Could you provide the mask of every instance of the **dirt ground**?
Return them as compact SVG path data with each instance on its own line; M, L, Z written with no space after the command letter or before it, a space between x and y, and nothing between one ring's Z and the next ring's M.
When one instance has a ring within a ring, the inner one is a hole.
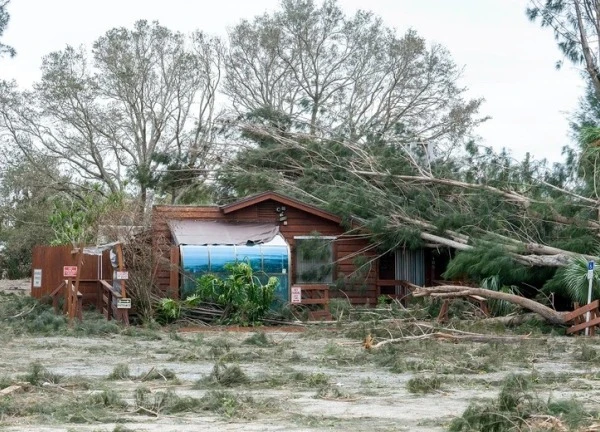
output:
M30 279L14 280L0 279L0 292L12 292L16 293L29 294L31 289L31 283Z
M268 330L233 331L193 328L161 330L136 329L102 333L92 336L76 333L41 336L14 333L14 329L0 332L0 389L14 383L25 389L0 399L0 431L38 431L250 431L442 431L472 403L498 397L501 382L510 374L524 374L534 385L534 394L545 400L571 400L590 410L596 409L600 401L600 340L533 334L527 339L516 343L453 343L431 340L411 340L370 351L364 349L361 341L365 334L377 335L376 340L384 340L386 331L394 330L391 322L364 322L325 327L312 326L300 331ZM437 379L435 387L418 389L418 379Z

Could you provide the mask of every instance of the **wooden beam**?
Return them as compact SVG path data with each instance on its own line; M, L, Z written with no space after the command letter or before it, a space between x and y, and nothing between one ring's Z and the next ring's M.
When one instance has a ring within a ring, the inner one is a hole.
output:
M567 329L566 333L569 334L575 333L589 327L600 325L600 316L599 318L595 318L589 321L590 322L585 322L571 327Z
M589 311L591 311L600 307L600 302L599 300L595 300L589 304L578 308L575 310L565 315L565 321L567 322L572 320L588 312Z
M179 246L172 246L170 252L170 270L169 283L170 297L174 298L178 298L179 288L179 282L180 260L180 251Z

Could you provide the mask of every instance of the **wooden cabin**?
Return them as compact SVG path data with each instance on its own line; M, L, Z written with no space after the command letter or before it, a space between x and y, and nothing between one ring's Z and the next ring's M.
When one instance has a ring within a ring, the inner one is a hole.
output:
M340 216L275 192L265 192L222 206L196 206L162 205L153 207L153 246L158 253L157 268L158 285L165 295L174 298L184 295L188 282L204 272L218 273L222 270L219 263L227 256L240 260L248 257L254 269L280 276L280 298L289 300L291 287L314 284L325 284L330 287L328 296L347 298L355 305L376 305L379 295L406 296L406 288L401 284L404 280L421 285L431 282L436 276L433 254L430 250L402 250L381 256L365 235L345 229Z

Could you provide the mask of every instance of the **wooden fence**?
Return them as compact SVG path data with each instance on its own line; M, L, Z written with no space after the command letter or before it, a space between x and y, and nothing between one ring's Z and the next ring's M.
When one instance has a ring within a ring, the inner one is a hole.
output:
M31 289L31 295L38 299L52 294L65 280L63 273L63 266L77 266L77 255L73 250L73 246L37 246L33 248L32 259L32 268L33 273ZM110 260L109 251L104 251L102 257L96 256L84 255L80 273L79 288L82 298L82 305L98 305L100 301L98 285L98 279L112 279L113 270ZM41 271L41 277L38 276Z
M572 322L573 325L567 329L566 333L569 334L577 333L589 328L589 335L592 336L595 334L595 329L600 323L600 300L595 300L589 304L575 309L573 312L568 313L565 317L566 323ZM586 323L587 313L590 312L590 320Z

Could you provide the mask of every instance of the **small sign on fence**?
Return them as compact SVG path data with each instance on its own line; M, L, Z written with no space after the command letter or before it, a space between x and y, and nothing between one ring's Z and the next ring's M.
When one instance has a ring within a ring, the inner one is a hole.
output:
M68 278L75 278L77 275L77 266L64 266L63 269L63 277Z
M42 285L42 269L34 269L33 272L33 285L32 283L33 288L40 288Z
M301 287L297 286L292 286L291 289L291 303L293 304L297 304L301 303Z
M116 280L127 280L129 279L129 275L128 271L116 271Z
M120 309L131 309L131 299L129 298L121 298L123 299L118 299L117 304L117 308Z

